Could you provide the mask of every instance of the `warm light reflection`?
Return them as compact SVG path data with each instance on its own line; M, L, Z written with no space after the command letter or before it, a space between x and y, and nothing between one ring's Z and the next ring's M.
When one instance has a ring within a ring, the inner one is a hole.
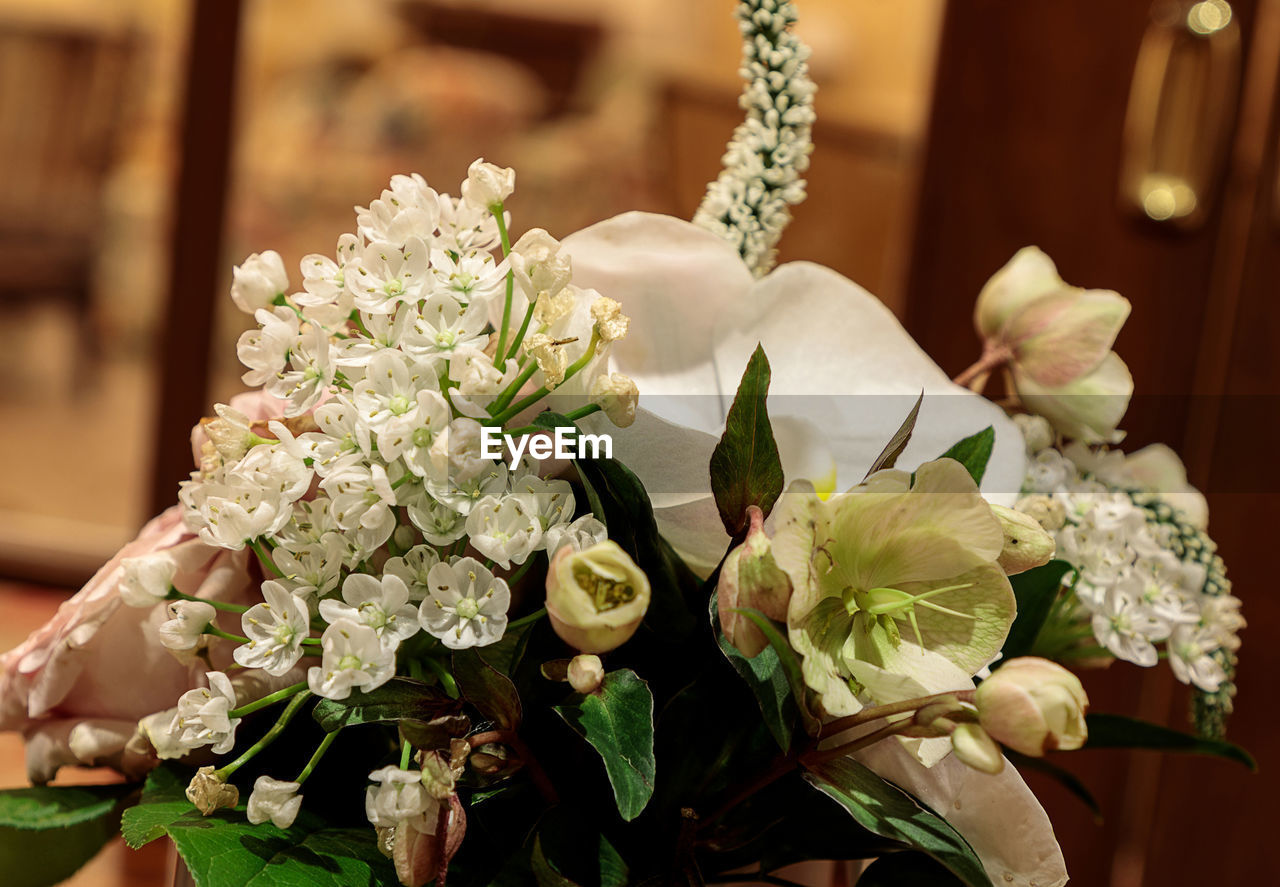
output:
M1187 16L1187 27L1194 33L1205 36L1213 34L1227 27L1232 18L1232 10L1227 0L1202 0L1193 5L1189 10Z
M1197 202L1195 191L1184 181L1176 177L1165 175L1150 175L1142 182L1143 210L1153 220L1161 221L1184 217L1194 212Z

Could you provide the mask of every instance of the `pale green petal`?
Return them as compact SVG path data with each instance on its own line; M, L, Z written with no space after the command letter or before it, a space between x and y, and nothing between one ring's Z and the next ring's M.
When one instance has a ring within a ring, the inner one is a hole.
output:
M993 338L999 333L1007 321L1028 304L1066 286L1058 274L1053 260L1037 247L1029 246L1019 250L1006 265L994 274L983 287L975 306L975 327L983 338Z
M884 628L878 626L867 632L861 617L856 620L848 642L843 649L844 667L864 688L863 697L875 704L884 704L972 686L971 676L942 655L919 646L904 634L897 644Z
M971 586L938 594L927 601L973 618L963 618L918 604L913 608L925 647L945 657L968 675L976 673L1001 649L1016 615L1016 600L1007 577L998 565L986 564L963 574L949 578L941 586L937 583L913 583L899 586L900 590L914 595L926 592L935 587L966 584ZM916 639L904 612L894 613L900 631L905 639Z
M788 489L780 498L774 510L774 531L771 547L776 563L791 577L793 592L788 611L788 624L793 626L806 617L825 595L823 579L830 570L830 559L816 548L819 533L826 539L825 510L816 494Z
M1125 363L1112 351L1093 372L1071 384L1055 388L1046 388L1019 371L1015 363L1013 370L1013 379L1019 397L1028 410L1044 417L1065 437L1089 443L1118 441L1123 435L1115 431L1125 413L1133 390L1133 381Z
M1015 360L1020 370L1045 387L1055 387L1067 384L1094 370L1107 355L1130 312L1130 303L1117 293L1103 290L1071 290L1043 299L1028 307L1010 322L1005 335L1010 344L1015 345Z
M793 624L789 630L789 638L792 645L802 657L802 672L806 685L818 693L821 709L833 718L857 713L863 707L856 697L848 681L850 672L845 668L843 650L853 622L838 599L828 598L818 603L806 617Z

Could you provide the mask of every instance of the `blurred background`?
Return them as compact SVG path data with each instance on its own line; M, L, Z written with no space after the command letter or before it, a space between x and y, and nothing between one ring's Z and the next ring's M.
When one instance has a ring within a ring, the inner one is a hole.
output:
M226 299L231 267L251 252L275 248L292 270L305 253L326 253L393 173L414 171L453 194L475 156L518 170L513 233L537 224L559 237L628 208L691 216L737 120L739 43L730 0L118 0L0 0L0 315L6 335L0 358L0 651L16 644L173 496L190 467L186 432L200 416L241 389L234 342L250 321ZM1111 0L1104 4L979 0L799 0L799 33L812 47L818 119L808 195L781 245L782 260L809 259L839 270L881 298L943 367L957 373L978 355L969 315L980 285L1023 244L1041 245L1071 283L1119 290L1135 307L1117 348L1132 368L1138 393L1126 424L1134 447L1159 439L1177 448L1212 505L1212 527L1248 616L1233 738L1262 759L1256 777L1220 761L1092 752L1065 759L1100 799L1102 824L1056 784L1029 776L1057 825L1076 884L1270 884L1263 803L1278 789L1265 687L1280 665L1273 583L1264 575L1279 489L1264 466L1277 438L1276 273L1280 268L1280 0ZM1118 665L1086 682L1097 707L1185 727L1186 696L1167 670ZM167 882L164 849L128 856L115 844L72 882L80 887ZM19 739L0 735L0 788L24 783Z

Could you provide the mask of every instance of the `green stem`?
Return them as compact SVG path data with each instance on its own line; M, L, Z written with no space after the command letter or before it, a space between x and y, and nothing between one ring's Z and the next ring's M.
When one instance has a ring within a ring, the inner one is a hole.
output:
M285 574L275 563L266 550L261 539L251 539L247 543L255 553L263 566L277 577L284 578Z
M249 643L249 639L243 636L230 633L224 631L211 622L205 628L204 633L228 640L234 641L242 644Z
M538 369L537 361L531 361L527 365L489 407L491 415L496 411L500 412L505 409L521 388L532 376Z
M509 623L506 630L509 632L514 629L520 628L537 621L546 615L545 607L525 616Z
M275 703L304 691L308 688L307 682L303 681L270 694L253 702L232 710L228 712L228 717L233 719L243 717Z
M506 581L509 587L514 586L528 571L537 559L536 554L529 557L519 568L506 579Z
M529 395L508 407L502 408L502 412L494 417L494 424L504 424L525 409L535 404L550 393L550 389L543 385ZM580 358L572 364L567 370L561 384L574 376L586 366L594 356L599 342L599 332L593 329L593 334L586 350ZM529 366L536 369L537 363L533 362ZM533 375L527 368L526 373Z
M224 781L236 771L274 741L300 709L302 705L311 696L308 691L295 696L284 710L277 721L258 742L253 745L235 760L215 772Z
M514 279L514 271L509 267L506 277L506 285L504 307L498 345L495 353L499 358L506 353L507 334L509 325L513 299ZM511 250L511 245L505 221L503 204L500 202L489 208L497 224L504 257L509 257Z
M602 409L598 403L592 403L564 414L565 418L571 421L575 421ZM514 438L522 435L548 431L549 429L539 426L530 425L510 430L504 429L504 434Z
M403 770L407 770L412 756L412 745L406 740L402 740L401 755L399 769Z
M327 733L321 743L297 778L294 781L300 785L306 781L337 736L339 731L335 730Z
M912 725L912 720L908 720L892 723L850 742L826 749L812 751L802 756L801 761L807 766L819 764L829 760L843 757L905 731Z
M460 692L455 679L439 660L434 657L428 656L422 660L440 681L446 692L453 699L459 698Z
M506 356L507 361L514 358L518 352L529 327L534 311L534 300L530 300L526 310L525 316ZM509 275L508 279L510 282L511 278Z
M835 720L823 726L822 732L827 735L835 735L848 729L893 715L915 711L929 704L952 697L961 702L972 702L975 691L971 689L940 693L932 695L864 709L856 714Z
M165 599L174 600L185 600L209 604L216 609L229 612L242 613L247 611L250 607L214 600L208 600L183 593L171 587Z
M359 330L365 338L372 339L375 338L364 325L360 318L358 310L353 310L348 318Z

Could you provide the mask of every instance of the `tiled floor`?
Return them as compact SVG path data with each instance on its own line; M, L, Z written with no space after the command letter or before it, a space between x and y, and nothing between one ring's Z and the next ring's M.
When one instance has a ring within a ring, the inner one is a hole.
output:
M110 844L72 878L63 883L69 887L157 887L168 884L172 866L168 847L162 842L155 842L139 851L131 851L118 839ZM65 597L65 592L0 582L0 651L5 651L21 643L28 633L48 619ZM10 733L0 733L0 789L27 786L21 736ZM113 775L108 771L63 771L67 774L59 782L88 782L109 780ZM0 871L0 885L5 882L4 873Z

